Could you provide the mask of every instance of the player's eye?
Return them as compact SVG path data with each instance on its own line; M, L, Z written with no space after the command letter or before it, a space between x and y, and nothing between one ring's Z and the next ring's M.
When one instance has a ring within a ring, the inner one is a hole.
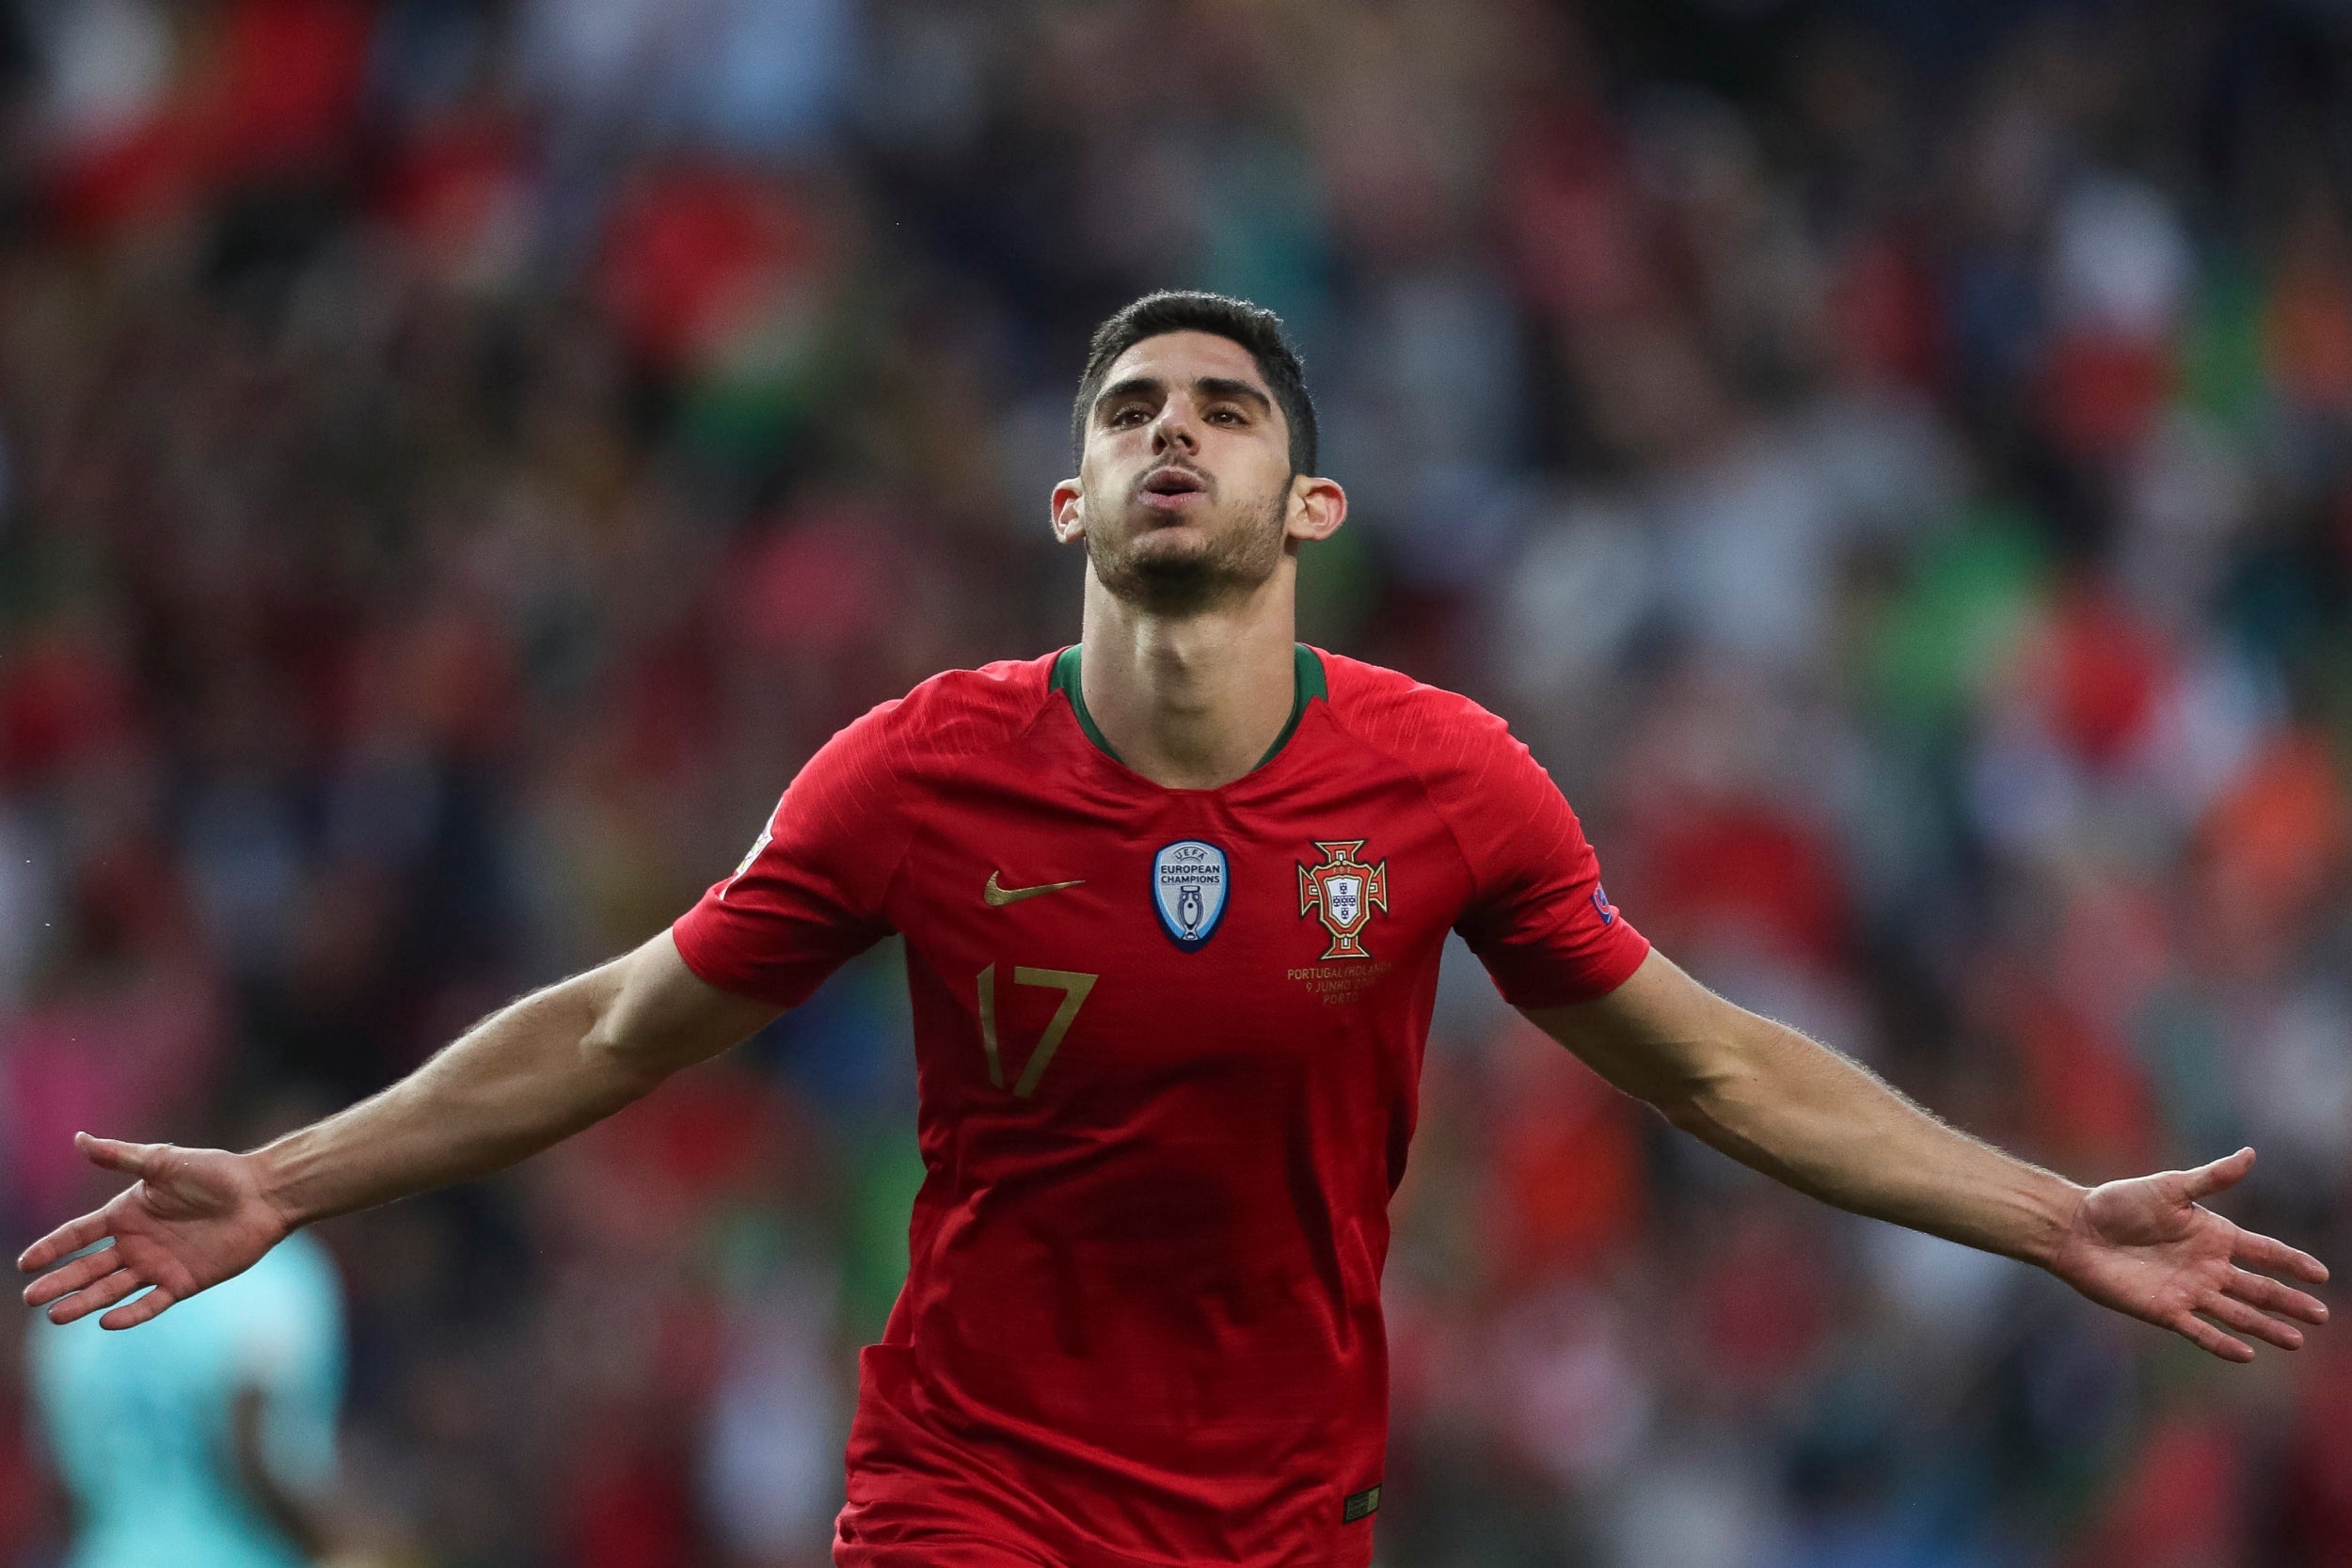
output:
M1146 411L1139 405L1130 404L1111 412L1106 422L1114 428L1129 425L1143 420Z

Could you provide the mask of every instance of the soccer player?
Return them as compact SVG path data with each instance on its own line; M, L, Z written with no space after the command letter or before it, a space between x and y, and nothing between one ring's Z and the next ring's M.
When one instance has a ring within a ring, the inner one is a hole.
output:
M169 1563L175 1568L293 1568L320 1560L332 1533L326 1515L336 1467L337 1423L344 1374L341 1287L325 1250L311 1236L294 1234L246 1271L144 1334L108 1335L90 1318L59 1326L35 1319L25 1346L33 1417L72 1506L74 1539L64 1568Z
M1642 938L1610 901L1570 807L1502 721L1462 698L1294 641L1296 551L1343 525L1345 495L1317 469L1315 420L1297 358L1270 313L1214 295L1161 293L1130 305L1098 330L1074 405L1078 472L1052 492L1052 528L1088 555L1081 642L1052 657L942 674L849 725L800 771L738 871L644 947L510 1005L375 1098L246 1154L82 1138L87 1157L137 1181L25 1253L29 1303L126 1328L242 1270L303 1224L501 1167L575 1132L762 1025L887 931L903 934L916 1034L925 1182L913 1211L910 1274L881 1343L864 1351L835 1560L854 1568L1104 1568L1368 1563L1386 1433L1380 1277L1444 937L1458 928L1511 1002L1605 1076L1716 1147L1822 1200L2043 1266L2089 1296L2243 1361L2251 1338L2292 1349L2326 1308L2273 1275L2323 1281L2318 1261L2200 1205L2247 1174L2253 1153L2087 1190L1953 1130L1831 1050L1708 993Z

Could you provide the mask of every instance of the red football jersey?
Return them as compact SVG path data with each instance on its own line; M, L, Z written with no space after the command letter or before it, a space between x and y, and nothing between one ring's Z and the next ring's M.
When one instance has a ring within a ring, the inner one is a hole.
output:
M1215 791L1162 788L1118 762L1083 710L1076 651L941 675L845 728L795 777L751 857L675 926L684 960L715 987L787 1006L800 1002L837 965L892 930L903 934L916 1046L925 1180L912 1213L910 1272L881 1344L862 1352L839 1563L1033 1562L1073 1568L1219 1563L1359 1568L1369 1561L1386 1437L1386 1350L1379 1295L1391 1196L1404 1169L1444 937L1459 928L1511 1002L1534 1006L1597 997L1628 978L1648 948L1602 895L1595 857L1561 792L1500 721L1469 701L1379 668L1300 647L1291 727L1254 771Z

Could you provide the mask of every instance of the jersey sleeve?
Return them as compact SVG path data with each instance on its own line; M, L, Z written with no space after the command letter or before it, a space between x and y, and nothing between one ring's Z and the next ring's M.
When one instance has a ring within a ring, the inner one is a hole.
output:
M1651 945L1606 898L1597 856L1568 802L1546 770L1498 718L1466 703L1470 712L1451 751L1457 762L1433 788L1470 865L1473 894L1456 927L1507 1000L1518 1006L1547 1006L1594 999L1612 991L1638 968Z
M736 873L712 887L671 929L680 955L694 974L719 989L788 1007L803 1001L834 969L890 932L882 900L910 835L892 754L892 702L870 712L829 740L795 777Z

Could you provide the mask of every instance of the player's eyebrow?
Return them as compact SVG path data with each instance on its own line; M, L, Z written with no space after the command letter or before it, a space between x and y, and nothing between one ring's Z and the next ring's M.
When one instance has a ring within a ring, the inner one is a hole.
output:
M1230 377L1205 376L1195 380L1192 385L1195 392L1206 399L1224 399L1247 403L1262 414L1270 413L1274 405L1269 397L1248 382ZM1165 396L1166 384L1155 376L1131 376L1105 387L1097 396L1093 407L1097 410L1129 398Z
M1270 412L1273 406L1270 398L1248 382L1227 377L1201 377L1194 383L1195 391L1209 399L1228 399L1248 403L1261 413Z
M1107 405L1129 398L1161 396L1165 394L1165 385L1159 378L1148 376L1131 376L1107 386L1099 392L1092 405L1093 409L1099 411Z

